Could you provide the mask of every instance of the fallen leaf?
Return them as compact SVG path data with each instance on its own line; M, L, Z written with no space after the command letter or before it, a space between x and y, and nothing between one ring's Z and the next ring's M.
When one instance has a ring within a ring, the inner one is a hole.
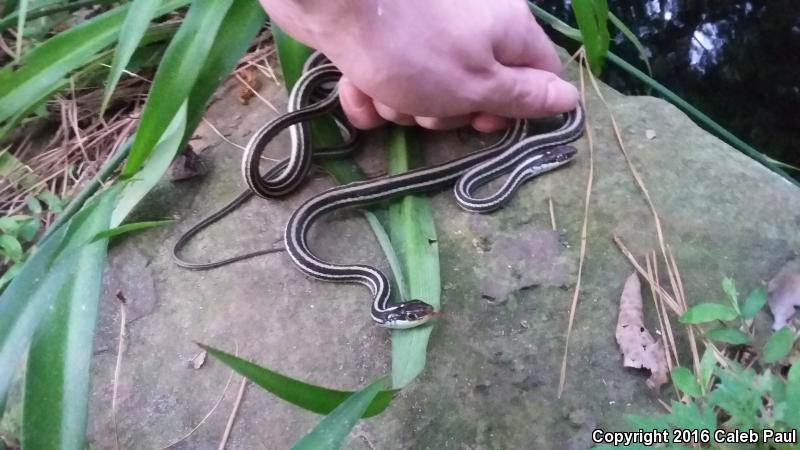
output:
M774 319L773 326L773 330L778 330L789 324L796 312L795 308L800 307L800 273L785 273L780 273L769 282L767 287L768 295L768 304Z
M656 340L644 326L642 309L641 282L634 271L626 280L620 300L620 306L616 332L616 340L623 354L625 367L650 370L650 376L645 384L656 393L667 380L668 369L663 345L660 339Z
M261 83L254 69L252 68L248 68L241 71L241 77L244 82L242 86L240 87L238 95L241 103L246 105L253 96L254 98L254 91L258 91L261 87Z
M170 166L170 179L173 181L179 181L201 176L206 174L206 169L198 155L194 151L192 146L187 146L184 151L177 156Z
M206 360L207 356L207 351L203 350L195 355L189 362L190 367L196 370L201 368L204 364Z

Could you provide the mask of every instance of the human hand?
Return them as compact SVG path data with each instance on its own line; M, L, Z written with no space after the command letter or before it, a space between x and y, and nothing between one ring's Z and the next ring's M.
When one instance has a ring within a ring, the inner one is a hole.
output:
M552 44L530 13L524 0L406 0L397 2L381 0L261 0L266 10L285 32L326 54L344 74L339 84L340 99L344 110L353 125L365 129L377 127L386 121L435 129L455 128L470 124L479 131L490 132L505 128L509 118L535 118L568 111L576 106L579 97L576 88L558 77L561 66Z

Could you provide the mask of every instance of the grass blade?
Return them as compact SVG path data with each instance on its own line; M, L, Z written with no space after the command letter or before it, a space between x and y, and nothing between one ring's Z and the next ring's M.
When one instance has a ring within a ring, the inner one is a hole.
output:
M25 379L23 407L22 444L23 448L50 448L77 449L86 447L86 436L92 344L101 293L103 268L105 263L108 239L103 239L80 248L74 273L60 289L52 307L42 322L30 348Z
M341 404L355 393L353 392L328 389L310 384L282 375L230 354L206 345L198 344L212 356L251 381L280 398L304 409L320 414L329 414ZM383 390L379 391L360 417L374 417L384 410L393 398L395 391Z
M17 364L42 320L46 315L56 296L64 284L75 272L80 253L78 250L82 249L94 235L108 227L109 218L118 189L114 188L101 194L74 216L68 224L52 234L30 258L0 297L0 399L6 394Z
M202 119L206 104L219 86L233 69L240 58L247 50L266 20L266 16L263 9L256 0L235 0L223 20L213 44L188 98L187 124L183 142L187 142Z
M593 73L598 74L600 73L604 61L608 52L610 39L607 26L608 18L608 9L607 0L572 0L572 8L580 30L586 52L586 56Z
M636 35L618 18L614 14L609 11L608 14L608 18L612 23L634 46L638 52L647 69L648 75L652 77L652 72L647 51L641 43Z
M49 39L28 53L21 59L19 68L7 67L0 70L0 123L28 110L42 100L44 96L53 92L53 86L64 82L64 77L73 70L84 65L101 50L113 42L118 36L123 19L128 9L128 4L101 14ZM165 0L156 15L161 15L185 4L190 0Z
M393 246L389 235L375 213L368 211L363 211L363 213L373 231L382 250L387 259L393 275L393 289L397 289L399 295L399 299L404 300L409 299L408 287L403 273L402 266Z
M26 23L28 6L28 0L19 0L18 6L17 29L17 33L15 53L15 60L18 61L20 60L22 52L22 47L25 24Z
M401 199L394 201L389 208L389 227L391 239L401 264L408 291L409 298L420 299L432 305L439 311L441 285L437 237L432 215L427 198L418 196L406 196ZM394 388L401 388L408 385L425 367L427 345L432 328L429 324L406 330L392 330L392 384ZM422 154L411 129L394 126L391 131L389 140L388 161L389 172L393 174L407 171L422 164Z
M177 153L185 130L186 110L186 104L184 103L164 132L154 151L144 163L136 178L128 181L125 185L112 215L111 222L111 227L118 227L144 196L155 186L166 171Z
M137 48L148 27L150 22L155 15L161 2L160 0L133 0L120 29L119 38L107 79L100 114L103 114L121 76L131 57Z
M95 242L100 240L107 239L131 232L157 227L173 223L175 219L163 219L165 220L146 221L130 223L118 226L101 232L94 236L91 242Z
M218 30L233 0L194 0L181 26L166 50L154 79L129 156L122 172L123 177L130 177L136 173L153 150L171 122L187 99L195 83L217 35Z
M350 432L353 427L387 382L382 378L372 383L360 391L349 397L327 416L319 422L317 426L292 447L293 450L337 450L341 448L344 440Z

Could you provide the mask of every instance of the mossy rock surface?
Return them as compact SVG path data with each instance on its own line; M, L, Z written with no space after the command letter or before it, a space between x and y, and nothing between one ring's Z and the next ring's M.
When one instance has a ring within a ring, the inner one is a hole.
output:
M600 100L591 92L586 103L594 144L594 186L591 194L587 252L563 396L556 398L570 302L576 281L584 200L590 159L587 138L578 141L578 159L568 167L526 184L507 207L491 215L470 215L457 208L449 191L431 196L441 251L444 315L433 331L426 370L381 416L359 423L349 439L347 449L438 449L589 448L592 428L625 429L624 414L648 414L661 408L645 386L645 376L624 368L614 337L618 301L623 282L632 269L611 240L617 234L638 258L658 248L652 215L617 146L609 118ZM110 410L119 323L115 292L122 289L130 303L127 343L119 382L118 419L121 448L156 449L182 436L204 417L222 391L230 371L211 358L198 370L186 363L198 352L193 340L223 348L293 377L335 388L355 389L389 371L389 333L370 322L368 292L361 287L318 282L304 277L282 253L205 272L189 272L173 265L170 247L180 233L244 189L238 168L241 152L203 126L194 143L210 173L200 180L160 184L137 214L142 217L179 216L176 226L140 232L113 247L93 367L90 437L96 448L114 448ZM719 283L724 276L733 276L742 292L769 278L800 250L800 190L698 128L678 109L653 97L625 97L603 87L618 122L631 159L646 184L663 225L665 238L676 258L690 303L723 298ZM277 203L254 200L198 238L188 251L197 260L279 244L288 215L302 200L332 184L326 177L313 177L301 193ZM227 448L288 448L320 419L249 385ZM366 262L387 269L381 252L365 221L355 212L341 212L321 222L313 232L312 245L323 256L339 261ZM208 119L232 141L243 144L254 130L276 113L255 100L241 106L234 85L228 85L208 112ZM218 445L240 381L235 377L218 409L195 434L174 448L213 449ZM428 134L424 143L431 162L453 157L465 147L457 134ZM369 172L382 166L381 135L376 133L361 158ZM280 108L286 104L282 88L268 83L260 93ZM548 198L553 200L558 231L551 230Z

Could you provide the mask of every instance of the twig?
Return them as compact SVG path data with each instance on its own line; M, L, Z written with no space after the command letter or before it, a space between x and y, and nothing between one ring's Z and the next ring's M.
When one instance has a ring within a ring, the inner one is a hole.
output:
M119 439L117 417L117 399L118 387L121 370L123 350L124 349L126 332L127 308L127 301L121 291L118 291L116 295L120 306L120 328L118 340L118 349L114 372L111 410L114 430L115 444L116 450L119 450Z
M226 394L235 373L235 371L231 370L223 390L211 409L207 413L192 429L183 436L175 441L159 449L160 450L165 450L172 447L189 438L196 430L200 428L215 411L223 400ZM238 357L238 343L236 343L234 355Z
M585 128L588 142L589 156L589 169L588 173L584 204L584 213L580 243L580 249L577 278L569 313L568 325L565 340L557 397L561 399L566 379L567 362L571 333L574 322L574 318L581 287L582 276L587 244L589 211L593 181L594 161L592 132L589 123L588 109L586 113L586 121L587 125ZM581 84L581 93L584 105L586 104L585 99L585 89L583 64L586 64L583 52L580 57L582 63L579 67Z
M225 429L219 445L217 450L224 450L231 432L235 419L238 413L239 408L247 385L248 379L244 377L242 378L239 390Z
M554 205L551 197L548 197L549 210L551 222L551 226L553 231L557 231L557 228L554 210Z

